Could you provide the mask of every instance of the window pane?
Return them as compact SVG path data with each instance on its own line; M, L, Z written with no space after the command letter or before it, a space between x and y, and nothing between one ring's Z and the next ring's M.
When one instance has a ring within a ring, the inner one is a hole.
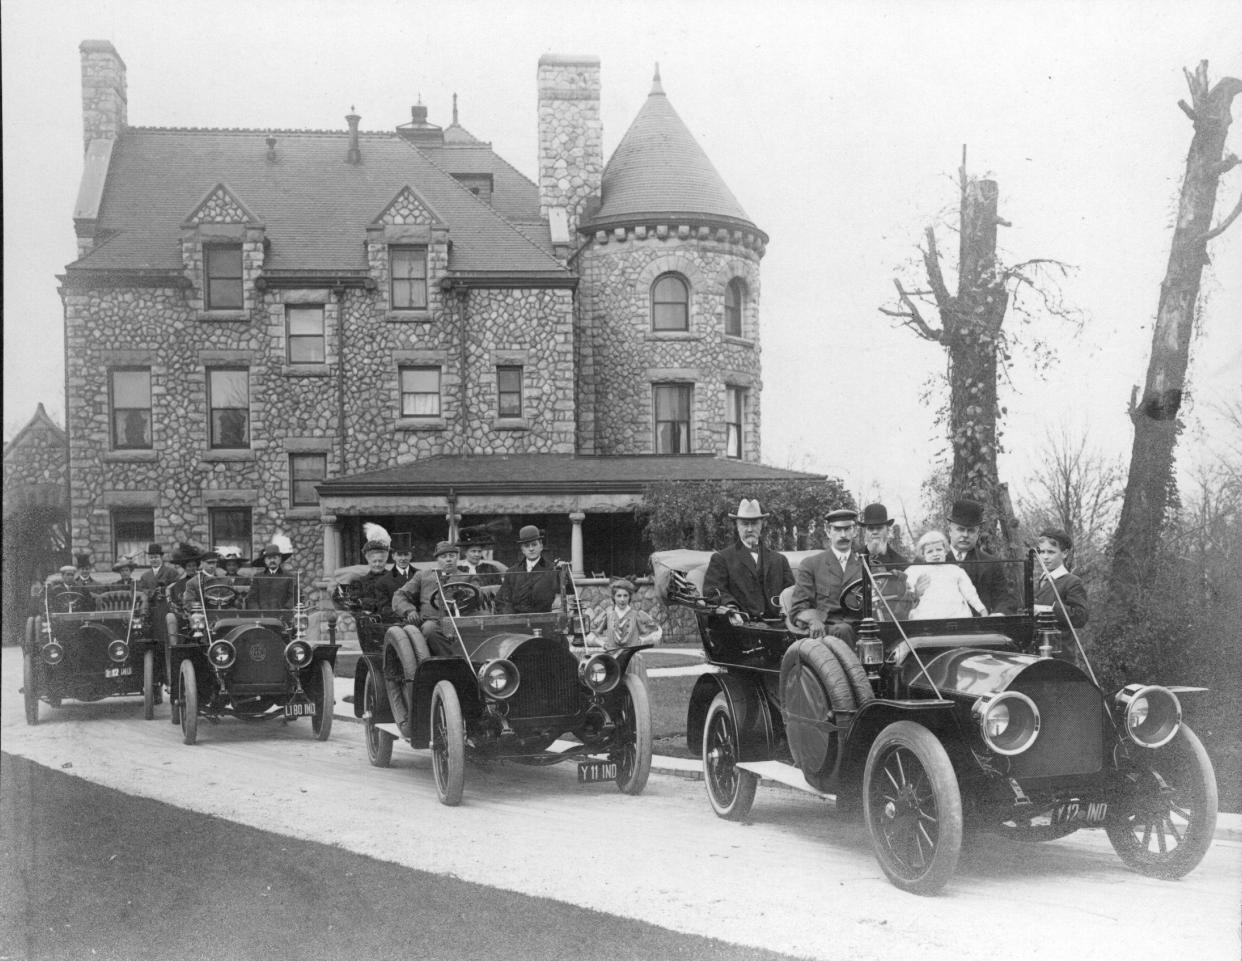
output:
M399 371L401 387L401 415L411 417L438 417L440 413L440 367L418 367L416 368L403 368Z
M217 550L226 547L236 547L244 559L248 560L252 555L251 509L247 508L211 508L209 512L211 547Z
M653 390L655 413L655 440L656 454L690 453L690 429L691 385L654 385Z
M204 247L205 272L206 276L205 288L206 308L211 309L234 309L243 307L242 288L242 251L240 245Z
M216 409L227 407L249 407L248 370L215 369L210 371L210 392L211 406Z
M324 312L322 307L288 307L289 334L294 335L315 335L322 336L324 331Z
M652 322L654 330L688 330L688 287L683 279L674 275L666 275L657 279L652 288Z
M114 446L118 448L148 448L152 446L150 411L131 409L129 410L114 410L113 415Z
M729 282L725 291L725 333L734 336L741 336L741 323L743 299L743 294L740 281L734 279Z
M393 309L418 309L425 308L427 304L426 285L427 267L426 258L426 248L390 248L391 304Z
M249 446L248 411L233 408L212 412L212 446L218 448L244 448Z
M149 408L151 403L150 398L150 372L146 370L113 371L113 402L115 408Z
M325 362L325 349L322 337L291 337L289 341L289 362L295 364L321 364Z
M249 408L248 371L244 370L209 370L209 395L211 407L211 446L217 448L244 448L249 446Z
M112 515L113 541L113 556L116 561L125 558L135 559L140 565L144 560L145 548L154 538L154 509L126 509L114 511Z
M112 422L112 440L114 449L143 449L152 447L151 430L150 370L119 370L111 372Z
M291 484L291 496L293 506L314 505L318 503L318 496L314 486L326 479L326 454L298 454L290 456Z
M498 397L498 417L522 417L522 382L523 368L519 366L497 367Z

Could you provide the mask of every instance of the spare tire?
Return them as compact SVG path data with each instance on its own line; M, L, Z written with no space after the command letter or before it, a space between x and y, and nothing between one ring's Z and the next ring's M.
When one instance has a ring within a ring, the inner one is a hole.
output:
M875 699L874 691L865 670L855 652L844 639L830 635L825 635L824 639L843 669L849 682L857 709Z
M834 722L836 711L855 711L856 705L850 680L832 648L821 638L805 638L791 645L782 659L780 678L781 709L790 750L798 767L811 783L835 769L839 744L839 735Z
M408 737L412 694L412 679L415 672L417 661L410 639L401 626L389 627L385 637L383 663L383 674L385 689L394 720L399 729Z

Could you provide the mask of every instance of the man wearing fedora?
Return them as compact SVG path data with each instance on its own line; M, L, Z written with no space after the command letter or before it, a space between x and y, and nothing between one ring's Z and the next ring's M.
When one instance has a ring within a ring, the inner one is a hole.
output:
M966 498L954 501L948 520L948 530L950 550L948 562L961 564L975 587L984 606L991 614L1014 614L1018 605L1009 587L1003 565L995 563L974 563L1001 560L995 556L982 551L978 546L985 511L981 504Z
M794 584L794 577L787 559L780 552L771 550L763 543L762 534L764 520L771 515L762 511L758 500L741 498L737 512L727 515L736 522L737 542L711 556L704 579L704 595L709 601L716 601L720 606L735 607L754 619L782 617L778 599L784 589Z
M504 576L496 598L495 610L497 614L545 613L553 610L559 593L558 571L543 557L543 534L536 525L525 525L519 531L518 544L523 556L521 560L510 568L508 574Z
M830 548L804 559L795 573L795 585L791 608L795 622L807 628L811 637L821 637L827 634L841 638L852 646L855 642L854 621L839 602L844 587L863 576L862 565L853 543L858 515L855 510L842 508L829 512L825 518Z
M392 595L392 612L421 632L433 656L449 656L455 653L455 646L442 629L441 622L445 614L442 600L437 594L440 579L447 581L456 573L458 555L456 545L446 540L437 543L434 554L437 567L429 570L416 570L412 578Z
M286 536L277 535L268 543L254 560L254 566L260 568L251 579L250 588L244 603L246 609L273 611L292 609L298 600L294 577L283 570L283 563L292 556L292 544Z
M909 565L908 560L890 545L891 529L894 522L888 515L886 507L881 503L875 503L865 506L859 520L859 526L862 530L862 542L869 556L869 562L873 571L892 569L899 570Z

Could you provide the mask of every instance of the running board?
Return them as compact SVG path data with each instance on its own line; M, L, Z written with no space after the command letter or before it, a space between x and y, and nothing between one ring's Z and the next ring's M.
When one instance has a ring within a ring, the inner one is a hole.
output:
M836 795L823 792L809 784L800 770L794 766L777 761L763 761L759 762L738 762L736 768L758 775L763 778L827 799L836 800Z
M579 742L567 741L558 739L549 746L546 753L553 754L563 754L582 746ZM406 739L396 723L373 723L373 729L390 735L399 740Z
M399 739L403 739L403 736L397 724L393 723L375 723L372 727L376 730L381 731Z

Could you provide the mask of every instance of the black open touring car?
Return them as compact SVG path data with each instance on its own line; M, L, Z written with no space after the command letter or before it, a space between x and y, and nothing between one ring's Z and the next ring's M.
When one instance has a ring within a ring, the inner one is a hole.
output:
M1011 582L1026 584L1024 609L1015 615L931 620L898 619L906 585L900 572L870 572L843 591L842 605L858 616L857 652L837 637L809 638L792 619L753 622L701 595L707 552L671 551L652 555L658 586L666 602L694 609L707 658L718 672L702 675L691 695L687 726L689 746L702 756L708 798L717 815L737 821L748 816L761 776L836 799L839 809L862 812L879 865L895 886L919 894L937 893L955 873L965 828L990 830L1028 841L1052 840L1084 827L1103 827L1121 860L1138 872L1162 878L1181 877L1200 863L1212 839L1217 813L1217 790L1212 766L1201 742L1181 718L1178 689L1133 683L1110 695L1100 688L1079 644L1080 667L1060 650L1062 636L1050 614L1032 614L1033 551L1024 561L1008 562ZM790 588L780 600L788 616Z
M334 705L334 665L339 646L335 642L335 617L325 618L327 639L309 636L310 611L301 602L300 582L293 594L296 599L292 608L268 610L246 608L248 585L219 579L204 586L201 581L184 592L180 608L167 614L168 658L173 724L180 724L185 744L196 743L200 716L214 722L226 715L249 721L310 719L313 735L322 742L331 736Z
M358 621L362 654L355 672L355 714L363 719L370 763L387 767L398 737L417 749L430 748L438 797L446 806L461 803L466 761L507 759L536 766L577 759L579 782L614 781L622 792L639 795L649 778L652 750L648 688L642 673L628 669L638 647L601 651L586 650L578 596L567 567L557 569L558 592L554 611L543 613L493 614L494 587L478 585L468 579L437 575L443 631L455 648L452 656L433 656L418 628ZM547 577L548 573L506 572L504 578Z

